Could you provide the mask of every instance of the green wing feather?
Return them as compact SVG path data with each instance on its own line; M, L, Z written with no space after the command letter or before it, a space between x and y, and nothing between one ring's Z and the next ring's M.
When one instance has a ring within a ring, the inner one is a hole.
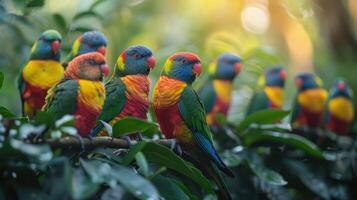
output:
M210 113L213 109L216 99L216 91L214 89L212 82L211 82L204 86L203 86L199 92L199 95L204 105L205 111L208 113Z
M49 90L46 99L46 103L43 108L43 110L53 114L55 118L59 118L67 114L73 114L76 112L77 98L78 94L79 86L78 82L75 80L71 80L65 79L53 87Z
M179 111L185 123L191 131L194 140L198 145L199 147L217 166L220 169L229 176L233 177L233 174L224 163L219 156L215 149L213 145L212 139L212 135L206 120L205 112L204 107L197 93L193 90L191 86L187 86L183 91L180 98L178 105Z
M106 89L106 99L104 103L102 111L98 117L97 120L98 120L97 125L93 130L92 134L96 135L101 131L103 127L102 123L99 122L99 120L107 122L109 122L119 115L123 108L125 104L126 100L125 95L126 87L123 81L119 78L114 78L108 82L105 87Z
M25 84L26 84L24 80L23 79L23 75L22 77L24 66L26 65L23 65L20 71L20 74L19 74L17 82L18 86L19 93L21 101L22 111L22 115L25 115L24 110L24 102L23 95L25 88Z
M183 91L180 98L179 105L179 109L182 116L185 122L192 132L198 132L201 134L210 141L212 142L212 135L208 125L207 125L205 113L206 113L203 105L198 95L193 89L191 86L187 86Z
M301 111L301 108L299 104L297 99L298 99L296 95L294 102L292 110L291 118L290 122L291 120L291 123L295 122Z
M267 109L269 105L269 100L267 96L263 90L262 90L253 95L253 96L250 102L248 109L246 113L246 117L247 116L255 112L260 110Z

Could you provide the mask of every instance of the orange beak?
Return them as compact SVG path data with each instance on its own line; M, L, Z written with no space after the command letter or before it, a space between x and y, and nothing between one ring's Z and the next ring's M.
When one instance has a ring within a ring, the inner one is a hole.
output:
M237 63L234 65L235 73L238 75L240 73L242 66L242 64L241 63Z
M100 53L104 56L105 56L106 52L106 47L104 46L102 46L98 48L97 49L96 51Z
M297 88L301 88L303 84L303 81L299 78L298 78L295 80L295 84Z
M279 76L281 80L285 80L287 76L287 74L285 70L281 70Z
M193 72L197 78L200 74L201 74L202 70L201 64L199 63L195 63L197 64L194 64L193 68Z
M153 69L155 66L156 62L153 56L151 56L147 58L148 67L151 69Z
M57 53L59 51L61 43L60 45L60 41L56 40L51 43L51 47L54 53Z
M102 64L101 67L102 73L105 75L103 76L108 76L109 72L109 66L106 64Z

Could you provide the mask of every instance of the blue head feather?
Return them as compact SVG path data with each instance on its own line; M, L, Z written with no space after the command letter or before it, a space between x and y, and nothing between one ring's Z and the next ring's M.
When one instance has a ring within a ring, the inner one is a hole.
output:
M96 31L92 31L88 32L85 32L81 37L80 45L76 56L87 53L97 51L98 48L103 47L107 47L107 40L104 34L100 32Z
M217 59L217 67L214 75L212 76L216 79L227 80L233 80L237 74L237 72L235 68L235 64L237 64L241 63L241 58L237 55L230 53L222 53Z
M188 84L192 84L196 78L196 76L193 71L194 65L196 64L200 64L200 60L199 57L194 54L185 52L180 52L170 56L169 60L172 62L171 70L165 74L169 76L169 77L182 81Z
M278 66L271 68L267 70L266 69L265 76L265 85L268 86L284 87L285 83L286 75L286 71L282 67Z
M132 46L128 48L124 51L122 56L124 56L124 68L121 72L119 69L118 73L122 76L129 75L134 75L139 74L148 75L150 71L149 61L147 60L153 56L152 51L147 47L139 45L136 46Z
M301 82L301 84L299 88L297 89L300 91L302 91L310 89L320 88L322 87L318 84L317 79L318 77L315 75L311 73L307 72L304 72L299 74L295 77L295 81L297 82Z
M351 90L346 80L342 79L338 79L336 80L335 80L334 84L330 91L330 96L331 98L338 97L344 97L350 99L352 98Z
M52 43L55 41L61 42L62 38L61 34L55 30L47 30L40 35L33 46L31 50L30 60L54 60L59 61L60 59L60 50L55 51L52 47Z

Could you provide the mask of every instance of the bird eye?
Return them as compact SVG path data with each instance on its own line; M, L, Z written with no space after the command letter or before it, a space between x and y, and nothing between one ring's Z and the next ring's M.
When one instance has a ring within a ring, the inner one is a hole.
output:
M184 60L181 60L181 64L187 64L188 61L186 59L182 59Z
M137 59L141 57L141 55L137 53L135 53L134 52L133 57Z
M42 35L41 39L44 43L46 40L47 39L43 36Z

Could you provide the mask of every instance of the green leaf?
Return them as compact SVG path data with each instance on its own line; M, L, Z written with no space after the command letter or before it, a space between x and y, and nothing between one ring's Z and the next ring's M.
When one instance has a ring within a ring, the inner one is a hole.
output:
M16 118L16 115L14 114L6 108L1 106L0 107L0 115L1 115L5 118Z
M116 200L125 199L125 190L119 185L116 186L112 188L107 189L102 195L100 199L103 200Z
M75 15L73 19L73 21L76 21L82 18L89 17L95 17L99 19L100 20L104 19L103 18L102 16L93 11L89 11L91 10L87 11L81 12Z
M67 26L65 18L60 14L56 13L57 14L53 14L52 16L54 20L60 29L65 30L67 29Z
M331 199L328 186L327 185L326 181L323 177L318 170L319 169L312 169L318 166L309 167L307 163L304 163L304 161L288 160L284 160L283 162L285 166L286 170L287 168L290 174L294 176L297 176L304 185L313 192L324 199Z
M93 183L88 176L88 175L85 174L83 170L79 168L80 169L75 169L73 172L71 183L71 195L73 199L87 199L93 195L98 191L100 185L96 183Z
M249 146L254 144L258 142L265 141L276 142L284 144L289 145L302 150L308 154L309 155L322 159L324 158L322 151L313 143L307 139L301 136L295 134L283 133L276 132L270 131L252 131L244 136L243 140L246 145Z
M237 129L237 132L241 132L248 128L252 123L261 124L268 124L275 123L281 120L285 117L291 112L289 111L287 111L275 109L266 109L268 110L264 110L258 111L250 115L243 120L240 124Z
M2 72L0 72L0 88L1 90L4 80L4 73Z
M113 127L113 137L118 137L134 133L143 132L147 130L156 127L154 128L158 128L158 125L154 123L131 117L127 117L125 118L124 118L115 123Z
M157 187L162 197L166 198L164 199L177 200L190 200L190 197L174 182L172 178L169 178L161 176L157 176L152 180L153 184Z
M56 121L53 115L47 112L42 111L37 113L34 119L34 124L38 124L37 125L42 124L49 125L47 126L51 127L55 126L55 123Z
M76 31L82 33L86 32L91 31L94 29L90 27L75 27L70 29L72 30L70 31Z
M136 162L139 167L138 171L143 175L146 177L148 177L150 175L149 172L149 167L145 157L143 153L142 152L138 152L135 157L136 161Z
M12 139L11 138L10 143L11 147L19 151L23 154L36 160L42 162L47 162L51 160L53 156L51 149L50 149L49 145L45 144L35 144L37 145L29 144L25 143L20 140Z
M133 161L135 157L138 152L142 151L142 150L145 146L147 142L143 141L139 141L139 142L130 148L130 149L123 159L123 163L124 165L128 165Z
M89 10L93 11L95 8L103 2L107 1L105 0L99 0L95 1L90 7Z
M118 182L127 190L136 197L140 199L159 199L159 195L156 189L149 181L135 173L134 171L121 165L119 165L109 161L105 162L97 160L86 161L80 158L80 162L82 166L86 171L89 175L94 183L106 183L112 187L116 186L116 182Z
M272 170L265 167L263 162L259 156L258 154L254 153L255 154L251 154L245 159L250 169L261 179L270 184L280 186L286 185L287 183L282 176L278 173Z
M26 7L31 8L38 7L42 7L44 4L45 0L31 0L27 3Z
M204 176L203 176L202 172L197 169L191 164L185 161L174 153L164 146L155 143L149 142L151 143L147 143L142 151L150 162L153 162L166 167L175 171L191 179L192 180L208 192L213 193L213 189L211 184L209 180Z

